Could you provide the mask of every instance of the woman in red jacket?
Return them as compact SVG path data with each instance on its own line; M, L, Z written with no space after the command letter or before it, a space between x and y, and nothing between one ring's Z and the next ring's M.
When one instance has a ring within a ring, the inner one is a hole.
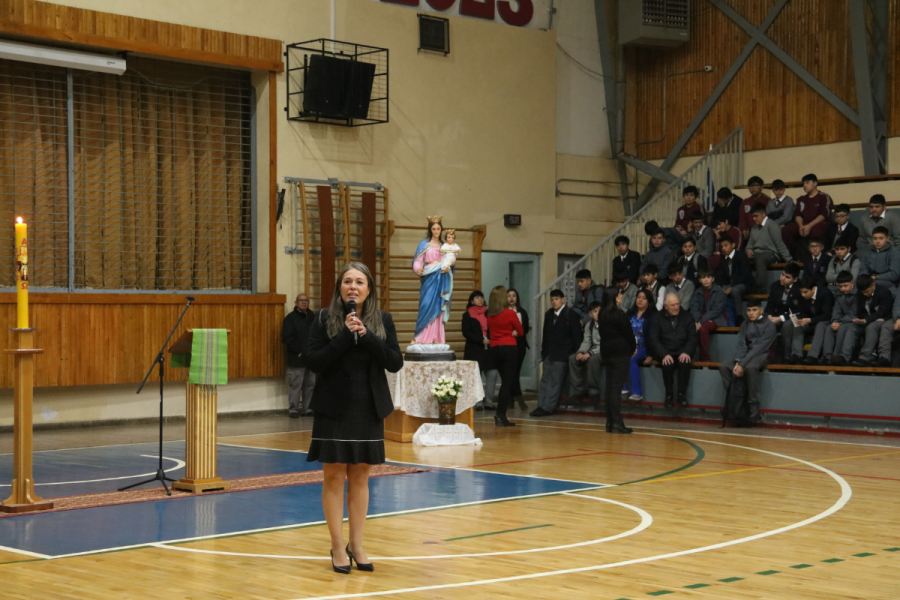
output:
M499 394L499 401L494 419L497 427L508 427L516 425L507 419L507 409L512 401L512 392L517 371L518 357L517 338L524 335L524 330L516 312L508 308L507 291L504 286L496 286L491 291L489 300L487 321L490 338L490 349L491 359L495 368L499 371L501 379L501 386Z

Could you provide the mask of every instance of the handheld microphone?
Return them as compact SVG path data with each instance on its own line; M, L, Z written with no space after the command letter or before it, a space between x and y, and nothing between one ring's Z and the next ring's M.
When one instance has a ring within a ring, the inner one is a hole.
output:
M352 314L356 312L356 301L351 299L347 302L347 306ZM353 333L354 340L354 344L358 344L358 334L355 330Z
M192 302L196 299L192 296L186 296L186 297L189 302Z

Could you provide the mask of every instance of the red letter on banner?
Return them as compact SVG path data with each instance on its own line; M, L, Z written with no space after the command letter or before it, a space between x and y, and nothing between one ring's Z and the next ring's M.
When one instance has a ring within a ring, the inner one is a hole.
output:
M380 0L383 2L403 5L417 7L419 6L419 0Z
M434 9L440 11L446 11L452 7L456 0L427 0L427 3Z
M519 8L518 12L513 11L511 7L511 2L504 0L499 0L497 4L498 11L502 19L508 24L516 26L524 26L529 24L533 16L533 5L531 0L517 0Z
M475 17L490 20L494 20L495 16L495 0L487 0L483 3L476 0L461 0L460 10L460 14L467 16Z

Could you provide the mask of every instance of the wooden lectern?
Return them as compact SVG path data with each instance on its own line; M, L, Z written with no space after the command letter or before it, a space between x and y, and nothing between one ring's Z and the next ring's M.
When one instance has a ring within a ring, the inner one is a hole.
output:
M185 477L172 484L174 489L196 493L217 490L230 490L230 483L217 476L217 385L193 384L188 381L186 389L186 460ZM169 349L169 354L192 354L193 329L189 329L181 335Z

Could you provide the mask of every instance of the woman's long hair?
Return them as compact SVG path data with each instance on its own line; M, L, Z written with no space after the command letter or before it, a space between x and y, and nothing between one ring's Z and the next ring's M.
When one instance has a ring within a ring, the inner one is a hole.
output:
M650 292L646 289L642 289L637 292L634 305L627 314L630 318L638 313L638 309L636 301L638 296L643 295L647 301L647 307L644 312L644 320L656 314L657 310L655 303Z
M476 297L480 297L484 298L483 293L479 290L474 290L470 295L466 307L466 311L474 305L473 301Z
M368 267L360 262L350 262L343 269L337 277L333 297L329 306L326 324L328 337L333 338L345 327L345 307L341 295L341 285L344 277L348 271L354 269L363 273L367 278L369 289L369 294L361 307L357 306L357 315L370 333L381 339L385 339L386 335L378 302L376 282Z
M435 223L441 227L441 231L438 237L438 242L444 243L444 229L441 221L434 223L429 222L427 230L427 234L425 239L430 242L431 242L433 238L433 234L431 230Z
M504 310L508 308L507 297L507 290L503 285L495 287L491 290L488 307L488 316L495 316L499 314Z
M601 301L600 320L611 318L617 314L623 314L617 303L617 299L621 291L618 287L614 286L605 288Z
M518 292L515 288L510 288L507 290L507 294L510 292L514 292L516 296L516 308L521 310L521 306L520 296ZM508 306L508 301L507 304Z

